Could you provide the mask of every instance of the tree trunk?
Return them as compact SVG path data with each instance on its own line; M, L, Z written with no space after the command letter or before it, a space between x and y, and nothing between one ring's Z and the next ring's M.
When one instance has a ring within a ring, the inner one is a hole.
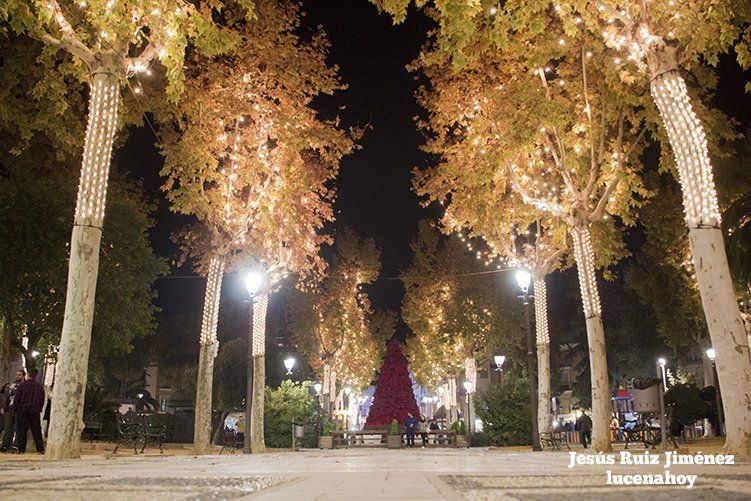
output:
M214 361L218 350L218 342L216 338L216 333L223 275L225 260L223 256L216 256L210 261L205 296L200 342L199 363L196 388L194 431L194 453L199 454L205 454L211 452L212 402L213 378Z
M258 356L254 356L253 365L253 379L252 410L250 420L251 451L253 454L266 452L264 433L264 417L265 395L265 354Z
M717 228L690 228L689 239L706 319L716 357L715 363L724 412L726 439L723 450L728 453L746 456L751 455L751 362L745 330L741 319L731 281L721 230Z
M720 216L712 168L707 149L707 140L700 120L693 110L684 80L677 70L676 52L672 47L656 44L646 57L652 74L651 92L661 114L675 158L678 169L691 250L704 311L712 344L715 350L719 384L723 397L726 427L726 440L723 450L729 454L751 455L751 360L747 336L733 287L720 226Z
M577 265L584 313L585 315L590 365L593 431L592 432L592 448L597 451L609 453L612 449L610 435L610 420L611 406L604 331L601 314L601 306L596 281L593 249L591 243L589 229L584 225L573 228L572 232L574 244L574 252Z
M548 432L551 428L551 401L550 378L550 355L549 344L537 344L538 380L538 428L539 432Z
M544 277L534 277L534 296L538 375L538 432L546 432L550 430L551 402L550 377L550 360L549 337L547 315L546 286Z
M0 342L0 381L4 382L14 380L10 373L11 361L11 329L7 318L4 317L1 319L2 323L2 330L0 333L2 336L2 342Z
M255 297L253 301L253 340L252 344L253 354L253 378L252 409L249 426L252 453L262 453L266 452L264 432L265 388L265 326L268 301L268 296L264 294Z
M85 393L98 270L100 244L106 197L108 174L117 123L117 114L120 95L120 84L118 76L101 68L92 72L90 90L88 121L74 223L72 233L64 319L58 358L59 366L52 404L51 423L45 457L50 460L80 457L80 437L83 425L83 406Z
M457 392L456 381L456 377L451 375L448 379L449 409L449 412L447 418L450 424L458 420Z

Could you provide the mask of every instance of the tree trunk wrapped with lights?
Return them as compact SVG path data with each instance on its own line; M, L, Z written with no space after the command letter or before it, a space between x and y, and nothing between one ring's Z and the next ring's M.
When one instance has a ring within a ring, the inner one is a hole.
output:
M200 342L199 362L196 389L196 397L194 427L194 451L199 454L208 453L210 449L212 414L212 394L214 361L218 352L217 329L218 316L225 261L224 257L217 256L211 259L208 269Z
M475 392L477 385L477 373L476 362L473 357L467 357L465 360L465 376L466 380L470 382L472 386L470 391Z
M252 409L249 426L251 442L251 453L262 453L266 451L264 436L264 413L265 391L265 344L266 316L268 304L268 295L262 294L253 297L253 336L252 343L253 365L253 378Z
M693 110L685 82L678 71L675 49L655 41L653 36L646 57L652 76L650 91L659 110L674 154L678 170L693 262L711 341L717 355L716 364L725 415L726 437L725 450L740 454L751 455L751 360L747 335L734 292L720 225L720 216L711 163L708 153L706 136L699 118Z
M456 377L451 375L448 379L448 392L447 390L448 396L449 407L447 408L448 414L447 418L452 422L456 421L458 419L457 414L457 394Z
M78 457L80 453L80 439L83 426L83 409L92 329L100 247L110 161L118 119L117 115L120 96L120 78L114 71L105 66L92 70L90 90L88 120L74 223L72 231L65 311L59 353L59 366L51 413L56 418L51 420L45 457L52 459Z
M609 428L610 424L610 399L604 330L601 313L601 305L596 280L594 254L591 241L589 228L585 226L579 226L572 229L575 259L577 266L588 340L592 394L592 419L593 423L592 438L592 448L599 451L611 450L611 445Z
M544 278L535 276L533 284L534 296L538 375L538 432L545 432L550 429L551 401L550 378L550 345L547 316L546 284Z

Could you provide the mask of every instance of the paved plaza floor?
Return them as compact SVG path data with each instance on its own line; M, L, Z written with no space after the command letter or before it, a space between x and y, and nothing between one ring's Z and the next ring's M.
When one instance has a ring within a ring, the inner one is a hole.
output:
M174 455L154 456L119 455L115 458L104 457L52 462L8 460L0 461L0 500L37 500L216 499L312 500L429 499L554 499L559 500L578 499L713 499L751 499L751 459L736 458L734 465L694 466L680 465L669 468L672 475L697 474L693 488L673 486L619 486L607 484L607 469L614 475L625 473L664 473L664 466L584 465L569 468L571 458L567 452L523 452L474 448L457 450L421 449L408 450L360 449L325 451L280 452L257 455L229 454L209 456Z

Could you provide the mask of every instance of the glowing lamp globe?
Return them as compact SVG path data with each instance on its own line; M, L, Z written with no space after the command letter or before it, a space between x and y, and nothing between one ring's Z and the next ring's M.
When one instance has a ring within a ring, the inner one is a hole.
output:
M263 276L260 272L256 271L251 271L245 275L244 282L245 282L245 286L250 296L253 297L259 290L263 282Z
M287 371L287 374L291 374L292 368L294 367L295 363L295 359L291 357L284 359L284 365Z
M710 348L706 350L706 354L710 361L714 362L716 357L716 353L714 349L712 348Z
M526 292L530 286L531 280L531 273L526 269L520 269L516 272L515 277L518 285L522 291Z

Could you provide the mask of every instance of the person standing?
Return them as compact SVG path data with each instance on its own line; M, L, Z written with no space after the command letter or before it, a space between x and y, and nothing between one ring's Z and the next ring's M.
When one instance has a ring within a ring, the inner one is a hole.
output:
M35 368L30 368L28 372L27 380L19 385L15 395L13 406L16 416L17 423L16 444L19 454L25 453L28 438L27 433L30 427L35 444L38 453L44 453L44 447L42 437L40 416L45 402L45 394L44 387L36 379L39 371Z
M413 449L417 425L417 419L409 412L405 421L405 428L407 440L407 446Z
M592 426L593 425L591 417L588 416L584 410L581 415L577 420L577 423L576 423L580 433L580 437L582 445L586 449L591 442L591 438Z
M421 414L418 424L418 431L421 437L422 443L422 448L426 447L428 441L428 437L427 424L425 416Z
M3 428L2 441L0 445L0 452L5 452L13 447L13 440L16 427L16 420L15 413L13 409L13 405L16 392L19 385L24 381L26 374L25 370L18 370L15 375L15 382L8 385L5 391L5 396L3 404L3 420L4 424Z

